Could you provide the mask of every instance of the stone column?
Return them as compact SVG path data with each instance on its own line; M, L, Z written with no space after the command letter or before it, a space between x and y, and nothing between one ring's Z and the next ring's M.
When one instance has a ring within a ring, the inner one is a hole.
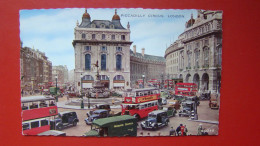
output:
M209 74L209 91L211 91L211 93L215 93L217 89L216 86L217 88L217 73L216 72L212 70Z

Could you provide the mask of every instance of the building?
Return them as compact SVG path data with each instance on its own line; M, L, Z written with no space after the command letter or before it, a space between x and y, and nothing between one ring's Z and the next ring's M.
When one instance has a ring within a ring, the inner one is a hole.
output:
M161 74L165 74L166 65L165 63L165 59L164 57L149 55L145 54L145 50L146 49L142 48L142 53L140 53L136 52L136 47L134 44L133 48L133 52L131 49L130 56L130 64L131 72L130 70L131 85L133 88L137 84L138 80L142 80L144 75L145 84L148 81L154 79L159 79L161 78Z
M82 17L82 21L80 25L77 23L74 32L75 37L73 41L74 50L75 54L75 60L74 81L76 86L76 90L79 91L83 88L92 88L92 84L96 79L97 69L92 65L97 63L101 82L103 82L106 87L110 89L130 89L130 47L132 43L130 40L130 26L128 22L127 29L123 27L120 21L120 18L117 14L117 10L115 10L115 13L111 20L95 20L91 21L90 14L86 11Z
M186 27L184 31L172 45L166 49L165 53L166 63L166 73L171 75L172 78L179 79L183 80L183 82L191 82L196 83L201 91L219 92L221 80L222 44L222 11L206 11L198 10L198 14L196 19L193 18L193 15L191 15L191 19L186 22Z
M51 72L52 64L45 55L45 53L40 51L37 49L26 47L22 47L22 43L21 42L20 55L20 66L21 86L21 90L25 93L29 94L30 93L40 92L42 88L48 84L51 80Z
M59 65L57 66L53 66L52 69L52 79L53 83L56 83L56 76L57 78L57 83L59 86L63 86L64 84L68 82L68 70L66 65L62 66L64 65Z

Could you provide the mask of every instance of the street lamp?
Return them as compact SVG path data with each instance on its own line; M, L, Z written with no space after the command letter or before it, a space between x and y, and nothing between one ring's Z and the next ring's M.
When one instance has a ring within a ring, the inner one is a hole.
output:
M80 75L81 81L81 87L80 92L82 100L81 101L81 109L84 109L84 100L83 102L84 98L83 100L84 94L82 96L83 90L82 81L83 75L82 74Z
M144 74L142 75L143 81L143 89L144 87L144 83L145 75Z
M56 92L56 102L58 102L57 89L57 81L58 77L59 76L55 75L56 85L55 94Z

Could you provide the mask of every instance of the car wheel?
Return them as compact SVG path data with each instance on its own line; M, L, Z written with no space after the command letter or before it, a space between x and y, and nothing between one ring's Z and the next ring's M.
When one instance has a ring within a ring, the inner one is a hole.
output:
M77 122L75 120L73 123L73 126L76 126L77 124Z
M63 126L61 125L57 125L56 128L58 130L62 130L63 128Z
M134 117L138 120L140 120L140 116L137 114L135 114Z

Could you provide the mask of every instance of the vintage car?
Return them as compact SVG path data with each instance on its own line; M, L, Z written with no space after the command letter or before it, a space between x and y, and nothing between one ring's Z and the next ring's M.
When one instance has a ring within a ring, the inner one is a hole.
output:
M157 110L152 112L151 111L148 115L148 117L145 121L141 122L141 126L143 130L148 129L152 130L156 130L157 129L168 125L169 119L167 115L167 112L163 110Z
M183 102L182 103L182 108L179 112L179 116L181 117L182 116L188 116L188 118L191 114L193 110L194 112L195 107L194 109L195 103L194 101L185 101Z
M171 95L169 91L165 90L161 90L160 93L160 97L163 98L170 99L171 97Z
M218 109L219 107L217 99L217 96L212 95L209 101L209 107L212 109Z
M98 109L100 110L96 110L89 116L87 117L89 118L85 118L85 121L87 125L91 125L93 121L97 119L106 118L110 116L109 113L109 111L105 109Z
M111 111L110 105L108 104L104 104L106 103L102 104L99 104L93 105L93 109L90 111L89 112L88 114L87 112L87 116L88 116L92 115L95 110L104 109L109 110L107 111Z
M199 97L195 96L185 96L185 101L194 101L198 107L200 104Z
M211 95L211 93L209 92L203 92L204 93L201 93L199 98L201 99L199 100L209 100Z
M169 105L164 105L163 107L162 105L162 110L166 111L168 117L172 117L175 116L176 112L175 108L173 106Z
M95 120L91 126L91 130L85 133L83 136L88 136L86 137L93 136L98 136L103 137L110 136L108 137L117 136L137 136L137 120L135 117L127 115L123 115L121 116L117 116L99 119Z
M51 130L61 130L65 128L66 127L72 126L76 126L79 121L79 118L78 120L76 112L70 111L63 111L65 112L61 112L57 115L59 116L53 120L50 120Z
M165 98L161 98L161 103L162 105L166 105L167 103L167 99Z
M177 100L170 100L169 103L169 105L174 107L175 110L179 110L181 106L180 102Z

